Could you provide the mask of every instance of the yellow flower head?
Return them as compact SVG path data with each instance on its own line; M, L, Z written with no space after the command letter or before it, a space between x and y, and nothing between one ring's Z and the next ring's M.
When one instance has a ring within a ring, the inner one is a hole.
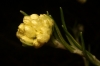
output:
M23 24L22 22L18 27L18 32L17 30L16 35L20 40L23 44L30 46L34 46L35 48L39 48L40 47L44 44L48 42L52 33L52 28L54 24L54 20L51 18L49 18L51 17L45 14L36 15L38 14L33 14L29 16L24 16L23 20Z

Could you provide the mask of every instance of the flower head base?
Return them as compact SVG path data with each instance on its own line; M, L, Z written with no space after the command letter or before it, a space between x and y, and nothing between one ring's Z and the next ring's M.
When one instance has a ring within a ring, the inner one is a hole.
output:
M36 14L33 14L29 16L24 16L23 20L23 24L22 22L18 27L18 30L16 34L16 35L20 40L23 44L30 46L34 46L35 48L39 48L40 47L44 44L48 42L52 33L52 28L54 24L54 20L51 18L49 18L51 17L45 14L40 14L40 16Z

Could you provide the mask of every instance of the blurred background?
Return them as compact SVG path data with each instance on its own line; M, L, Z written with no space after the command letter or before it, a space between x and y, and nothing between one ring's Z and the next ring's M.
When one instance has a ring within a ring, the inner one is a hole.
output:
M87 49L90 44L91 49L91 53L93 53L100 61L100 48L99 50L100 44L100 40L99 42L100 36L100 26L99 28L100 20L100 4L99 0L86 0L86 2L84 3L80 2L80 0L60 0L56 1L52 0L29 0L25 1L11 0L4 0L0 2L1 14L0 12L1 17L0 26L1 30L0 31L0 54L1 52L0 60L2 60L1 64L5 65L6 64L10 65L25 66L23 65L32 66L76 66L74 65L79 66L84 66L84 64L82 59L79 55L73 54L66 50L51 48L53 47L43 46L43 47L39 49L29 48L22 47L20 41L17 39L16 34L17 29L19 24L23 21L23 17L25 17L18 11L22 10L29 14L35 13L40 14L46 13L46 11L50 11L49 12L54 18L61 30L61 24L59 7L63 7L62 8L64 12L64 13L66 24L69 27L73 27L76 21L77 23L78 24L82 24L84 27L84 32L83 32L85 43L85 45Z

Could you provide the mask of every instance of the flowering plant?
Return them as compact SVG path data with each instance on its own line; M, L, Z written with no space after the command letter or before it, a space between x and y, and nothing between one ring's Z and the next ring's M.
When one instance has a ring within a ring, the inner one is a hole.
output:
M54 45L53 46L57 48L61 48L69 50L71 53L75 53L83 57L85 64L85 66L89 66L89 65L88 61L92 63L97 66L100 66L100 62L95 56L85 49L83 35L82 37L82 33L81 29L79 32L79 36L81 41L81 43L77 42L77 40L73 38L73 37L69 32L67 29L64 19L63 11L61 7L60 6L60 11L61 17L62 27L65 33L65 35L68 40L68 42L66 42L61 33L56 23L52 17L53 16L49 15L48 11L47 14L41 14L40 16L36 14L28 15L24 12L23 11L19 11L23 14L24 14L24 16L23 23L20 24L18 28L18 30L16 34L16 35L23 44L25 47L25 45L28 46L35 46L33 47L38 48L44 45L45 43L50 42L52 42L50 43Z

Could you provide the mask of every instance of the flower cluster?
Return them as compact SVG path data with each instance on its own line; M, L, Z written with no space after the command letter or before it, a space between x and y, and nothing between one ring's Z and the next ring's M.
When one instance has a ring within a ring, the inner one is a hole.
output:
M36 48L38 48L42 46L43 44L48 42L52 33L52 28L54 24L54 20L52 18L51 19L49 15L44 14L40 14L40 16L36 14L33 14L29 16L24 16L23 20L23 24L22 22L18 27L18 30L16 34L16 35L24 45L33 46Z

